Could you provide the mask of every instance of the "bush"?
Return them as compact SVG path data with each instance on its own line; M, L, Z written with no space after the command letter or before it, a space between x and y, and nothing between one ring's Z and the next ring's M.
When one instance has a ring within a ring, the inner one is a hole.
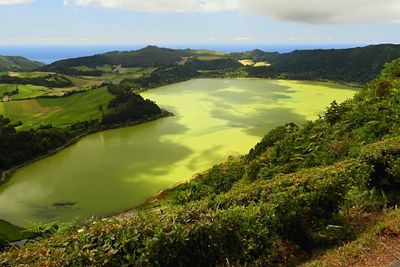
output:
M392 203L397 202L400 198L398 194L400 187L400 137L394 137L369 145L362 149L359 158L374 168L369 178L368 184L370 188L376 188L383 191L389 198Z

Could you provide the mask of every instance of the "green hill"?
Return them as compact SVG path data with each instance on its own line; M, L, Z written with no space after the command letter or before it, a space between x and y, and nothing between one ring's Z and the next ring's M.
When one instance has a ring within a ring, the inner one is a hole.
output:
M54 227L50 233L21 250L13 249L0 255L0 264L4 266L28 265L77 266L291 266L300 264L348 242L356 242L373 228L377 219L384 217L389 213L399 221L399 213L390 212L400 203L400 59L387 65L380 75L370 83L352 99L340 105L334 102L318 120L310 122L301 127L291 124L278 127L270 132L246 155L215 166L192 181L181 185L165 193L163 198L148 207L141 209L137 216L122 216L74 225L59 231Z
M123 68L138 67L142 68L157 67L161 69L180 65L198 71L203 71L199 76L207 77L222 76L273 78L282 78L308 80L329 80L334 81L364 83L375 77L382 69L384 64L400 57L400 45L388 44L382 44L348 49L312 50L298 50L288 53L272 53L256 50L240 53L219 53L205 50L177 49L160 48L155 46L149 46L140 50L120 52L116 51L97 55L63 60L45 66L43 70L57 72L72 75L100 76L118 66ZM245 66L239 63L239 60L250 60L255 62L254 66ZM208 72L217 70L216 74Z
M23 57L17 56L0 56L0 72L7 71L32 71L44 66L45 64L40 62L34 61L29 60Z
M256 50L242 53L234 53L230 55L236 59L250 59L256 62L268 61L273 66L262 68L257 70L253 70L255 76L266 76L277 77L279 76L291 79L312 80L318 79L336 81L364 83L372 79L379 74L382 69L384 64L400 57L400 45L388 44L376 45L346 49L334 49L324 50L320 49L314 50L298 50L288 53L278 54L280 53L267 53L260 50Z
M180 67L185 66L192 69L221 69L242 66L237 61L225 56L225 54L212 51L184 49L185 50L175 49L161 48L154 46L148 46L142 49L134 51L122 51L124 52L115 51L102 54L58 61L44 67L43 70L56 72L73 75L77 75L100 76L111 71L114 67L114 74L119 71L125 71L131 68L148 68L155 67L161 69L165 69L171 67Z
M55 69L59 67L69 67L84 66L93 67L107 65L121 65L124 67L144 67L175 64L179 62L182 57L191 55L189 51L163 48L159 48L155 46L148 46L148 47L135 51L127 51L123 52L115 51L102 54L58 61L47 66L46 69Z

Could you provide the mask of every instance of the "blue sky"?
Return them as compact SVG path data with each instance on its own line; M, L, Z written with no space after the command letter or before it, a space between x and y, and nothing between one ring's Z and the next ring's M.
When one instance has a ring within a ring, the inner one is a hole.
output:
M6 0L0 0L0 44L156 44L160 45L173 44L320 44L361 44L384 43L400 43L400 5L394 0L338 0L334 1L314 0L174 0Z

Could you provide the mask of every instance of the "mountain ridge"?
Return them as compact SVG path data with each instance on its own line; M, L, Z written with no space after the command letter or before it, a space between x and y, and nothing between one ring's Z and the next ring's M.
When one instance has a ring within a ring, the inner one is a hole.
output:
M82 66L97 67L105 65L128 67L164 67L180 65L184 65L195 70L227 70L241 72L241 77L266 78L277 78L307 80L328 80L342 82L364 83L377 76L382 69L384 64L400 57L400 45L394 44L380 44L360 47L341 49L328 49L296 50L288 53L266 52L259 49L238 53L219 53L214 51L200 50L162 48L155 46L148 46L139 50L125 51L113 51L101 54L58 61L43 67L43 70L67 73L76 72L76 68ZM259 67L240 65L239 60L249 60L264 63ZM82 75L89 74L84 72L78 72ZM102 71L97 71L99 76Z
M37 69L44 66L46 64L37 61L33 61L21 56L0 56L0 71L29 71Z

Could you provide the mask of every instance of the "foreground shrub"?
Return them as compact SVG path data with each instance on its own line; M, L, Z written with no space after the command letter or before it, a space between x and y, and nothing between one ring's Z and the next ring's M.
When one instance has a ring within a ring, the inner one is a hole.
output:
M374 167L369 179L368 184L370 187L374 187L382 191L386 196L390 202L394 203L400 200L400 197L398 193L400 189L400 137L395 137L369 145L362 149L359 157L368 164Z

